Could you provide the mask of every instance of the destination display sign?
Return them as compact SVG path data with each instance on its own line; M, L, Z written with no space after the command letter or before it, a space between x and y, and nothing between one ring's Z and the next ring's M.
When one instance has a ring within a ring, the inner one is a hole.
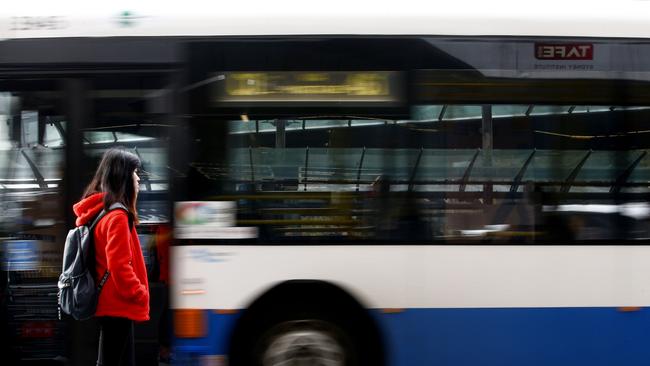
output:
M401 102L400 73L392 71L331 71L323 72L228 72L220 73L215 77L214 90L214 101L220 105L258 103L270 104L279 103L301 103L305 104L316 103L354 104L381 103L396 104Z

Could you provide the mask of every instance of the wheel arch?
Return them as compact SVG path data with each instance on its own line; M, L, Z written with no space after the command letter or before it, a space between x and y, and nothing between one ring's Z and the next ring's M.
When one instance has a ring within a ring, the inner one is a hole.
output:
M245 309L233 328L231 340L228 350L233 365L239 365L239 360L235 357L248 340L249 335L267 326L273 322L274 317L280 317L287 314L298 314L306 312L318 312L331 315L354 329L358 336L363 338L364 348L372 349L373 356L370 364L379 366L385 364L385 352L384 341L378 324L364 305L349 291L337 284L322 280L297 279L280 282L260 295Z

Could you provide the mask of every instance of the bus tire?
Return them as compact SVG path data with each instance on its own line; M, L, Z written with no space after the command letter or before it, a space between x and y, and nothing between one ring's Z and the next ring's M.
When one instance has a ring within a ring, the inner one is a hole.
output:
M381 366L383 362L383 350L377 330L367 311L357 303L352 304L350 295L345 294L337 298L335 292L324 290L328 286L305 289L300 285L301 292L295 297L264 297L245 312L234 330L229 355L229 364L235 366L321 365L334 366Z

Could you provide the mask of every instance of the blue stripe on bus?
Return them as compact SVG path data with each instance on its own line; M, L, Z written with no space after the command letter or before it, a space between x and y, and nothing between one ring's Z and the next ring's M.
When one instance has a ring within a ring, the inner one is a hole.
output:
M375 310L371 311L384 332L390 366L432 365L445 366L546 366L579 365L600 366L623 365L647 365L650 361L650 311L646 308L636 312L622 312L614 308L505 308L483 309L408 309L400 313L382 313Z
M483 308L479 309L409 309L396 313L384 313L379 310L370 310L383 333L389 366L417 366L426 365L449 366L574 366L579 365L600 366L623 365L628 366L647 365L650 359L650 309L644 308L634 312L622 312L615 308ZM175 339L175 351L180 354L211 355L225 355L228 349L228 338L239 314L218 314L207 310L209 317L209 336L196 339Z

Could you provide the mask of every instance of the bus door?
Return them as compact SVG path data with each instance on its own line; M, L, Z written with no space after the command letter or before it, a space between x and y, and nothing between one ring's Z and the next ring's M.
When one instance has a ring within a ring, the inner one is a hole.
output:
M139 157L141 164L139 169L140 185L137 203L138 224L137 230L147 269L150 291L150 321L135 324L136 362L144 365L157 364L159 355L168 354L170 346L167 307L168 265L167 252L171 238L169 227L169 179L171 172L168 162L170 141L172 135L173 73L167 71L147 70L119 70L111 73L98 73L83 77L80 87L86 90L83 103L85 107L82 112L86 117L79 126L78 135L75 145L69 147L81 161L78 172L75 199L81 195L86 185L90 182L102 156L108 149L119 148L131 151ZM96 339L84 339L88 349L96 350ZM95 354L88 356L95 358Z
M0 271L0 330L4 339L9 340L0 345L1 352L9 364L28 359L53 359L64 355L64 341L65 323L58 321L56 301L56 283L61 268L62 244L65 238L66 222L66 210L62 210L65 195L66 161L66 132L70 124L69 113L64 96L65 85L61 80L45 76L1 76L0 85L0 255L2 259Z
M73 365L90 364L96 361L98 329L94 321L79 322L57 317L56 282L61 269L61 261L66 233L74 224L75 218L71 208L81 197L102 155L107 149L116 147L131 150L141 159L141 185L137 203L139 220L138 231L150 281L151 303L151 321L136 325L136 344L138 364L154 364L159 358L159 345L169 348L167 315L163 313L167 305L167 270L166 249L170 241L168 202L168 150L171 131L171 77L168 71L119 70L95 70L91 73L76 71L64 77L53 72L37 76L0 78L0 203L1 297L2 331L11 341L0 346L16 360L65 358Z

